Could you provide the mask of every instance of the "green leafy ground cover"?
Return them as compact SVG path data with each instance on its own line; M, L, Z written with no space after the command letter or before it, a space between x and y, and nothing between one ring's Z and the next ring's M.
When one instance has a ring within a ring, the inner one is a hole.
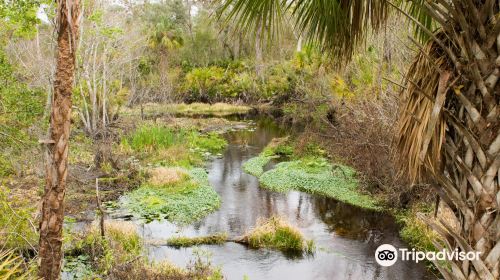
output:
M273 157L273 156L260 155L258 156L250 159L243 164L243 170L249 174L254 175L252 176L260 177L264 172L264 166L270 162Z
M274 169L268 171L262 174L259 179L262 185L274 191L283 192L291 190L297 190L331 197L346 203L369 209L379 209L372 197L360 193L358 189L359 183L352 168L342 165L333 165L323 158L304 158L304 159L287 162L283 162L276 165Z
M293 147L289 144L287 139L280 138L274 140L256 157L249 159L243 166L244 171L259 178L259 180L262 186L277 192L286 192L292 190L296 190L331 197L346 203L368 209L379 210L380 208L372 197L360 193L359 186L355 170L347 166L339 164L331 164L323 155L324 153L317 147L306 149L300 156L295 153ZM264 172L264 166L273 158L278 158L281 157L286 157L294 160L279 163L271 170Z
M147 221L151 221L157 219L165 219L178 224L187 224L199 220L220 207L220 197L209 184L207 172L200 168L194 168L186 171L189 175L187 178L177 181L158 186L148 183L145 184L128 195L124 206L129 209L135 214L143 218Z

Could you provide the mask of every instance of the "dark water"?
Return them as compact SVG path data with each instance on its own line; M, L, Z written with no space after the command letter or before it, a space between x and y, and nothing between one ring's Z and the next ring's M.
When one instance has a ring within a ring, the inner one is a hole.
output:
M157 221L147 224L141 224L140 233L146 239L166 239L175 234L189 236L196 236L219 232L227 232L231 237L241 235L253 226L259 217L269 217L276 214L283 216L300 229L306 237L315 241L317 250L314 256L298 257L289 257L280 252L262 249L256 250L234 243L227 243L221 246L200 246L210 252L212 265L220 266L227 280L242 279L246 276L250 279L299 279L303 280L310 279L432 279L422 265L400 261L390 268L380 267L375 261L373 255L378 245L385 243L406 247L397 235L397 228L392 218L384 214L362 210L330 199L297 192L292 192L285 194L271 192L259 187L258 179L242 171L242 163L259 153L272 138L285 135L287 129L279 128L269 120L258 120L255 131L243 131L228 133L227 138L230 143L222 158L216 159L208 165L209 180L223 200L220 209L196 224L181 229L166 221ZM165 246L149 246L146 251L150 258L158 261L166 259L178 265L185 266L193 259L193 248L177 249Z

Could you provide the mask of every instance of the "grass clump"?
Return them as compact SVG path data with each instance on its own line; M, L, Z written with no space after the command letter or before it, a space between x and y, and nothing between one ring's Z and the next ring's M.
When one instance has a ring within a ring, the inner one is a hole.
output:
M438 235L428 226L420 219L418 218L416 213L418 207L418 212L427 210L420 207L413 206L415 207L404 211L397 212L395 216L397 222L401 227L399 232L402 239L415 249L421 251L437 251L436 247L434 246L433 242L438 241L439 239Z
M277 217L272 217L268 219L260 219L257 223L256 227L247 233L242 239L243 242L248 243L249 246L253 248L271 248L286 252L307 253L313 253L314 249L314 242L311 240L306 240L300 231L281 218Z
M334 198L343 202L364 208L376 210L380 209L375 200L369 196L359 193L358 186L358 181L355 176L355 172L352 168L342 165L331 165L325 158L319 157L312 157L308 158L303 158L299 160L284 162L277 164L274 169L268 171L262 174L260 181L263 186L274 191L283 192L291 190L297 190L330 197Z
M128 195L124 205L133 212L148 221L166 219L172 222L180 224L188 224L198 220L217 209L220 205L220 200L219 196L209 184L208 179L208 175L204 169L198 168L192 168L194 169L181 171L188 175L178 178L178 181L171 181L164 184L155 184L150 181ZM162 182L160 178L156 178L155 182Z
M175 247L189 247L201 245L219 245L225 243L227 240L227 233L216 233L211 235L206 236L194 237L188 237L182 236L169 238L167 241L167 245Z

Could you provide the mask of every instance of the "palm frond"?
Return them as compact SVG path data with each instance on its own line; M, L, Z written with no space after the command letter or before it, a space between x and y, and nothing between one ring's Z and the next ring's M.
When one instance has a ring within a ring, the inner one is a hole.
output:
M425 47L417 56L409 69L405 78L407 87L403 92L397 134L397 147L399 163L402 168L401 172L410 177L412 181L419 181L426 172L439 173L441 158L441 151L447 126L442 114L435 115L435 107L437 103L442 107L444 100L439 101L440 97L439 87L442 71L451 68L448 58L440 50L440 46L434 41L428 41ZM444 37L441 31L437 36Z
M412 22L414 33L414 37L418 39L421 43L425 43L430 37L428 33L420 26L422 26L431 31L435 30L437 27L436 22L432 16L428 13L428 9L426 8L425 4L428 0L414 0L410 1L401 1L400 5L403 9L407 11L409 15L419 23L422 25L414 24L416 23Z
M259 27L264 28L270 34L275 35L280 28L285 16L290 15L298 31L311 40L316 40L338 58L338 62L343 62L351 57L356 46L364 40L370 28L378 29L387 19L387 8L385 0L263 0L217 0L221 4L219 15L226 20L234 20L242 31L254 30Z

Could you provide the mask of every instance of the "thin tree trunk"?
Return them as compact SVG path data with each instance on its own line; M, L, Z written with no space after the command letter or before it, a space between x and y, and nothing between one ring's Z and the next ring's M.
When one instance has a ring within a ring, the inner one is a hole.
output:
M60 279L63 255L62 248L62 231L64 215L64 200L68 167L68 145L70 130L70 122L72 101L71 97L74 78L76 45L78 35L79 13L79 0L59 0L57 14L58 47L57 54L57 63L54 86L54 93L49 132L50 138L47 144L46 181L45 192L43 197L42 214L40 225L39 264L39 276L46 280Z
M298 39L296 50L297 52L301 52L302 50L302 43L303 39L301 34Z
M262 34L262 27L260 24L257 28L256 32L255 45L255 65L256 75L261 79L263 79L263 64L264 64L263 60L262 45L263 41Z

